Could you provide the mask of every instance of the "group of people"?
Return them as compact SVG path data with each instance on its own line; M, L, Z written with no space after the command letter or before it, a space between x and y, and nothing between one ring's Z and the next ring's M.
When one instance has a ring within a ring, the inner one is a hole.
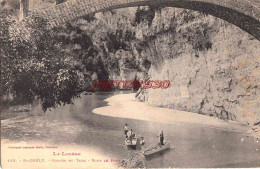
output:
M127 124L125 124L124 129L124 131L126 138L130 138L130 139L135 137L136 136L132 129L129 131L128 128Z
M125 124L124 129L124 131L126 138L130 138L131 139L136 137L136 136L132 129L129 131L128 132L128 128L127 124ZM164 134L162 130L159 136L160 140L160 145L164 145ZM144 137L141 137L140 144L143 145L144 145L145 141L144 143Z
M132 141L133 138L136 138L136 134L134 133L132 129L131 128L129 132L128 127L128 126L129 125L125 124L124 128L124 132L127 139L128 138ZM144 145L145 141L144 142L144 137L141 137L140 142L141 145Z

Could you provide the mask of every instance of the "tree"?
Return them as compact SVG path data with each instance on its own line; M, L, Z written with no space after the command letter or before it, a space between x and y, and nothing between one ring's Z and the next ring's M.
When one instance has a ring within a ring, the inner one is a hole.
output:
M49 108L53 108L59 105L72 103L73 98L78 97L82 90L82 86L84 82L84 77L82 73L82 65L76 60L75 60L72 52L66 49L66 47L62 42L57 40L57 32L54 30L49 30L46 28L47 22L41 18L33 17L27 18L22 22L17 22L11 19L13 17L7 12L1 12L0 25L0 41L2 60L2 67L1 72L2 76L3 94L7 96L10 95L13 97L12 102L17 104L30 103L35 99L39 99L42 103L42 107L45 112Z

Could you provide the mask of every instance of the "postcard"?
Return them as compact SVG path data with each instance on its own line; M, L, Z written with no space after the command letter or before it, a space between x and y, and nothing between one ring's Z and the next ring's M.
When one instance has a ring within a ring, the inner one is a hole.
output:
M245 168L260 167L260 0L18 0L0 0L0 44L1 66L1 169L83 169L112 168Z

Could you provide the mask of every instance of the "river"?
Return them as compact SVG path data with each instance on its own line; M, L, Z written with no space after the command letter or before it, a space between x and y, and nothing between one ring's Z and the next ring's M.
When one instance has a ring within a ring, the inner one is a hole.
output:
M76 145L89 146L96 149L104 154L120 160L127 158L135 151L124 148L124 136L123 127L126 122L139 137L144 136L146 143L144 148L153 145L158 142L159 131L164 130L166 141L171 143L171 149L162 155L147 159L147 163L148 167L157 168L180 167L260 167L260 143L251 137L248 137L243 133L213 128L185 123L175 123L169 124L130 119L105 116L94 114L92 110L99 107L107 106L105 99L115 94L122 94L122 92L115 93L105 93L93 95L82 95L82 97L75 100L73 105L62 106L44 113L40 109L39 103L32 106L32 111L28 113L20 113L15 117L8 119L10 123L6 122L1 130L2 138L19 141L29 141L34 140L39 141L49 142L53 144L72 144Z

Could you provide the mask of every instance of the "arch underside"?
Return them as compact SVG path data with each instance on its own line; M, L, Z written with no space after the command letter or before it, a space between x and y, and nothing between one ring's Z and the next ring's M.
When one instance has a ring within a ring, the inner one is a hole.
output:
M31 14L35 15L39 15L48 20L51 28L67 23L67 22L87 15L93 13L105 11L113 9L141 6L147 6L149 5L164 6L182 8L198 11L209 14L222 19L239 27L253 36L260 41L260 12L259 8L260 4L253 4L248 0L141 0L111 0L113 1L105 0L68 0L67 2L45 9L40 9L34 10Z

